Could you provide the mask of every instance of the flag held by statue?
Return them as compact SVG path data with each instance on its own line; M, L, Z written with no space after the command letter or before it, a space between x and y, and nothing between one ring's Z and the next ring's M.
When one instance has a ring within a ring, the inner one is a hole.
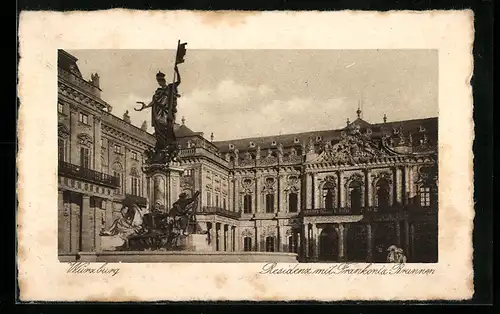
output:
M175 64L177 65L178 64L184 63L184 59L186 52L186 47L187 43L183 43L181 44L179 40L178 44Z

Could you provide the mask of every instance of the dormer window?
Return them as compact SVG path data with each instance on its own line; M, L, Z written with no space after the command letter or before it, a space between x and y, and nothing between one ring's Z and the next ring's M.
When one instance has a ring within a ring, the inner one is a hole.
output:
M419 132L425 132L426 131L425 127L421 126L419 128Z
M272 141L272 146L276 146L277 145L276 141Z
M189 141L187 143L187 148L191 148L192 147L192 143L193 142Z
M316 139L317 142L321 141L322 137L321 139L321 136L317 136Z
M366 134L371 135L372 133L372 132L371 128L367 128L366 133Z
M251 148L255 147L255 143L254 142L250 142L249 145Z
M294 143L297 143L295 144L299 143L299 139L298 138L294 138Z
M233 144L229 144L229 149L234 149L234 145Z

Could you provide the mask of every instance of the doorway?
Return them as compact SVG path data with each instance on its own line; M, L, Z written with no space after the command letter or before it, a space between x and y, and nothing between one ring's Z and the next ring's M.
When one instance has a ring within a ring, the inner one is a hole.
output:
M337 261L338 257L338 237L337 233L333 227L330 225L325 228L321 231L319 238L319 255L318 257L320 261Z

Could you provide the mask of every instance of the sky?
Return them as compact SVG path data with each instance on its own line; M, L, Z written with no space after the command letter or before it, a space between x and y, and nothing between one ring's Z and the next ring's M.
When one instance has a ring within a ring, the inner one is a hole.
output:
M362 118L371 123L382 123L384 113L389 121L395 121L438 116L438 59L436 50L190 50L188 44L185 62L179 65L182 82L179 91L177 123L185 116L185 124L194 131L204 133L207 139L213 131L214 141L341 128L346 125L346 119L355 120L358 104L362 106ZM150 120L149 112L135 112L136 101L149 102L157 86L155 76L158 71L165 73L168 80L172 80L175 50L66 50L78 59L78 65L85 79L90 79L91 73L99 73L102 98L113 107L113 113L121 118L127 109L133 124L139 127L144 120Z

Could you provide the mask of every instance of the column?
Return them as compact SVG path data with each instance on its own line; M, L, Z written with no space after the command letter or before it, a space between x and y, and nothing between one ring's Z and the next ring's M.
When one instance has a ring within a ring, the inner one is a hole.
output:
M338 190L339 196L338 194L339 204L339 208L347 207L346 206L344 189L343 180L343 171L339 171L338 174Z
M366 224L367 238L367 262L372 262L373 260L373 245L372 228L371 223L367 223L369 224Z
M254 211L252 212L257 213L261 212L262 207L261 202L261 189L260 178L259 178L256 173L255 180L255 199L253 203Z
M397 193L398 188L397 188L399 184L396 171L396 167L392 167L393 184L392 193L392 206L398 205L397 204L398 199L397 196L398 191Z
M260 250L260 239L261 233L259 229L261 228L257 227L255 229L255 242L254 247L256 252L259 252Z
M277 204L276 208L278 213L282 212L286 212L284 205L285 201L285 198L283 188L284 184L283 183L283 176L282 174L278 174L277 191Z
M86 195L82 195L82 215L81 219L82 227L82 236L81 234L82 240L81 239L82 247L82 251L87 252L94 251L95 246L94 243L94 231L95 225L94 218L95 220L94 213L94 208L91 208L90 201L90 196Z
M411 200L414 196L414 190L413 173L413 166L408 166L408 185L409 193L408 198L410 203L411 201Z
M403 190L403 197L404 205L407 205L409 202L408 203L409 187L408 181L409 171L408 172L409 167L407 166L404 167L403 178L404 185Z
M301 233L299 232L296 233L297 239L297 244L298 248L294 249L299 253L297 254L300 254L302 245L301 242L302 236L301 238Z
M216 251L220 251L222 250L221 243L221 234L220 230L221 228L221 224L219 223L215 223L216 228L215 232L216 232L215 242L216 240Z
M70 104L70 126L69 149L69 162L74 164L78 164L79 165L80 163L78 159L79 152L77 146L78 141L77 137L78 135L78 109L76 105Z
M306 173L306 187L305 191L306 205L305 204L306 209L311 209L313 208L312 199L312 185L313 187L312 178L312 174L308 173Z
M278 225L278 234L277 238L278 246L278 252L284 252L284 249L285 245L284 245L286 237L286 233L283 227L283 226Z
M309 250L308 231L308 224L304 224L302 227L302 251L303 257L304 259L308 259L309 255Z
M366 206L371 207L373 206L373 194L372 183L370 179L371 176L370 171L371 170L367 169L365 171L365 184L366 188L365 201Z
M314 233L314 237L315 249L314 247L315 260L318 260L319 258L319 250L320 246L319 241L319 235L321 234L322 228L317 227L317 225L315 224L313 225Z
M102 229L105 225L105 218L104 221L103 220L105 217L105 210L99 206L101 206L101 204L97 204L95 207L95 216L94 241L94 245L95 251L101 251L101 244L100 233Z
M344 237L345 239L344 232L344 226L343 224L339 224L338 227L338 253L339 251L338 260L341 261L345 261L345 256Z
M413 223L411 223L410 226L410 254L409 258L413 261L415 254L414 250L415 248L415 227Z
M401 247L401 233L400 222L399 220L394 222L395 223L396 239L396 246Z
M317 189L316 184L316 178L315 173L311 173L311 199L312 197L311 204L311 208L316 208L317 206L314 195L315 195L315 190Z
M397 204L402 204L402 189L404 188L402 178L402 171L400 167L396 167L396 175L397 181L395 185L396 187L396 200Z
M237 177L234 177L233 187L232 204L234 211L238 212L240 209L243 210L242 206L238 204L241 204L240 197L240 188L239 190L240 183Z
M103 204L105 211L105 221L106 219L105 226L106 231L112 224L114 220L113 213L113 202L110 200L105 200L104 199Z
M76 253L80 252L80 230L81 216L80 212L81 208L80 209L81 204L78 199L80 196L75 193L74 192L71 198L70 208L71 214L70 225L71 243L71 247L70 249L71 253Z
M101 129L102 131L101 124L101 118L97 116L93 116L94 128L94 147L93 151L94 161L92 164L94 166L94 170L101 172L102 171L101 158Z
M71 240L70 231L70 218L69 220L70 215L69 208L65 202L64 195L64 191L59 189L58 194L58 253L68 253L70 250L70 238Z
M405 238L405 252L404 252L407 256L408 257L410 246L410 233L408 220L405 219L404 222L405 228L404 226Z

